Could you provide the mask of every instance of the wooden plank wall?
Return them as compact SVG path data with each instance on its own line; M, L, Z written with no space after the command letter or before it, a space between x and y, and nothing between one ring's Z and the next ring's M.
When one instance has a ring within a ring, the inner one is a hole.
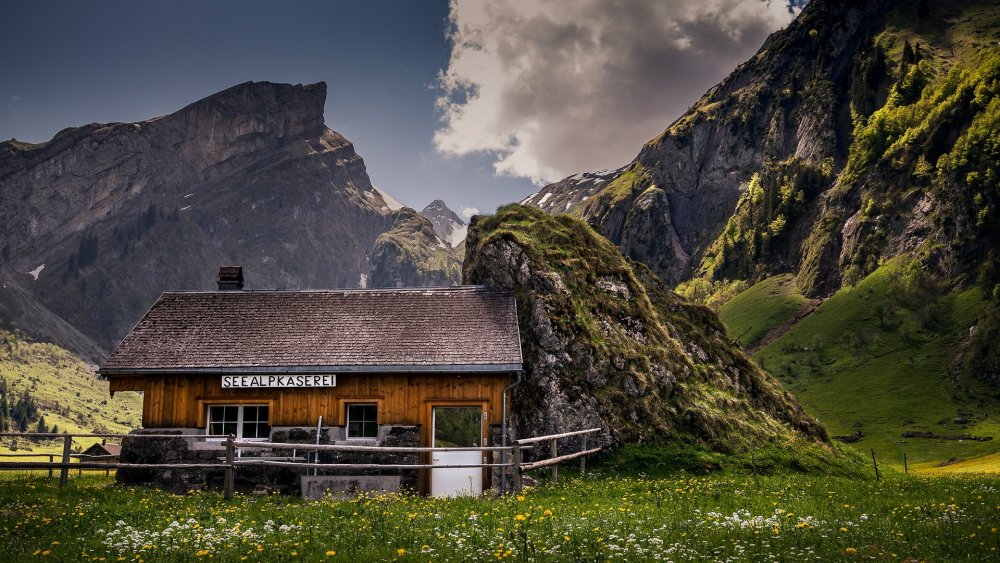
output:
M457 404L484 405L487 412L486 426L500 423L502 408L502 389L512 381L512 373L471 374L337 374L337 386L328 388L222 389L220 375L186 375L148 376L141 379L141 388L144 392L143 426L147 428L168 427L205 427L205 407L210 404L258 403L270 405L271 426L315 426L318 416L323 415L325 425L345 425L345 404L351 402L377 402L379 424L429 425L429 408L435 404ZM131 389L139 388L136 381L123 382ZM112 379L112 390L117 387Z

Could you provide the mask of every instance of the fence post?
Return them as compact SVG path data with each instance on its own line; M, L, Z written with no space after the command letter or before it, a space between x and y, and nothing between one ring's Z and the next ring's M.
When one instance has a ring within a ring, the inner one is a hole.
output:
M48 475L50 479L54 476L53 472L53 468L50 466L48 470ZM53 453L48 455L50 465L51 464L54 463L54 457Z
M59 486L62 487L68 483L68 478L70 457L72 440L72 436L66 435L64 438L64 445L62 459L63 466L61 467L60 476L60 481Z
M514 480L513 486L515 491L520 491L522 486L521 469L522 453L520 444L515 441L513 445L512 458L513 482Z
M553 464L551 468L551 479L552 483L558 483L558 464ZM551 443L551 454L552 458L557 457L557 440L552 438Z
M904 473L908 475L907 455L904 451L903 455L904 469Z
M586 456L582 456L580 459L580 475L581 477L585 476L586 468ZM588 448L588 434L582 434L582 444L581 451L586 451Z
M880 477L879 474L878 465L876 459L875 453L873 448L872 447L871 452L875 473L876 481L879 481Z
M234 489L234 435L229 433L226 443L226 463L224 489L224 498L229 499L232 497Z

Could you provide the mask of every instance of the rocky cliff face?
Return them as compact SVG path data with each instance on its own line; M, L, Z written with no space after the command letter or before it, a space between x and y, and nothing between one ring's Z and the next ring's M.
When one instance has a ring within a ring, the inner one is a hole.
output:
M772 35L755 56L707 93L661 135L647 143L633 162L611 176L576 175L544 188L525 202L552 212L567 212L584 218L636 260L641 260L672 285L694 276L714 280L756 280L775 273L795 272L800 289L814 297L828 294L874 270L879 263L902 252L917 253L938 274L949 279L972 278L985 271L994 284L999 279L996 217L996 140L986 130L997 130L995 78L1000 58L995 38L1000 12L995 3L976 0L939 3L916 0L813 0L787 28Z
M455 247L465 240L467 229L466 223L447 206L444 201L437 199L428 204L419 214L429 220L433 226L434 231L439 238L448 243L451 247Z
M369 272L369 254L378 236L393 226L395 218L382 196L371 185L363 161L346 138L324 126L325 84L301 85L244 83L204 99L170 115L137 123L94 124L62 131L47 143L34 145L11 141L0 144L0 276L20 297L0 301L2 317L41 337L66 342L51 327L62 319L104 350L112 348L163 289L212 289L219 264L244 264L248 288L309 288L358 287ZM93 358L92 347L67 344Z
M850 61L857 48L883 20L885 2L828 2L820 0L811 3L787 29L773 35L758 53L707 93L661 135L646 144L634 161L593 194L576 188L576 182L563 180L552 197L566 198L568 193L579 193L578 202L569 206L614 242L631 241L629 255L648 264L669 283L677 283L692 273L731 215L752 174L767 161L779 161L794 157L817 165L825 159L843 157L846 139L838 138L836 124L847 112L847 100L836 97L833 85L846 82L850 74Z
M463 272L464 282L513 290L517 298L525 366L524 383L513 391L514 431L539 435L590 427L610 429L604 439L611 444L629 442L698 444L722 451L739 451L751 441L825 440L825 430L799 407L777 382L750 361L743 351L728 340L714 312L679 298L645 266L630 262L617 248L582 222L567 216L552 217L530 207L514 205L500 209L495 216L474 217L470 227Z
M456 285L460 282L462 258L464 254L464 238L454 248L439 236L435 227L429 219L409 208L404 207L394 214L395 221L391 229L379 236L374 245L371 254L370 274L366 287L379 288L389 287L446 286Z

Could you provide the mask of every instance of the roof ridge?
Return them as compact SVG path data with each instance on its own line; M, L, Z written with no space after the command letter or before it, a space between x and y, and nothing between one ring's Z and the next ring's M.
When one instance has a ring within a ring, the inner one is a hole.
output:
M483 285L461 285L459 286L438 286L391 288L344 288L322 289L253 289L231 290L167 290L162 292L163 295L182 294L225 294L229 295L252 294L294 294L313 293L317 294L332 293L411 293L434 292L482 291L480 290L502 293L506 293L510 290L487 287Z

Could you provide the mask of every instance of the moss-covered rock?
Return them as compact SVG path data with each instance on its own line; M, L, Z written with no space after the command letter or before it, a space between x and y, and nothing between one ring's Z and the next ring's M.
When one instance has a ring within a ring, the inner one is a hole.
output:
M647 267L628 260L617 247L583 222L568 216L551 216L531 207L512 205L499 209L496 215L472 219L463 274L464 282L511 289L517 297L524 355L525 382L513 391L514 430L520 435L544 434L593 427L607 428L606 443L690 444L725 452L742 450L752 442L826 441L824 427L804 413L792 397L726 338L724 328L710 309L682 300Z

